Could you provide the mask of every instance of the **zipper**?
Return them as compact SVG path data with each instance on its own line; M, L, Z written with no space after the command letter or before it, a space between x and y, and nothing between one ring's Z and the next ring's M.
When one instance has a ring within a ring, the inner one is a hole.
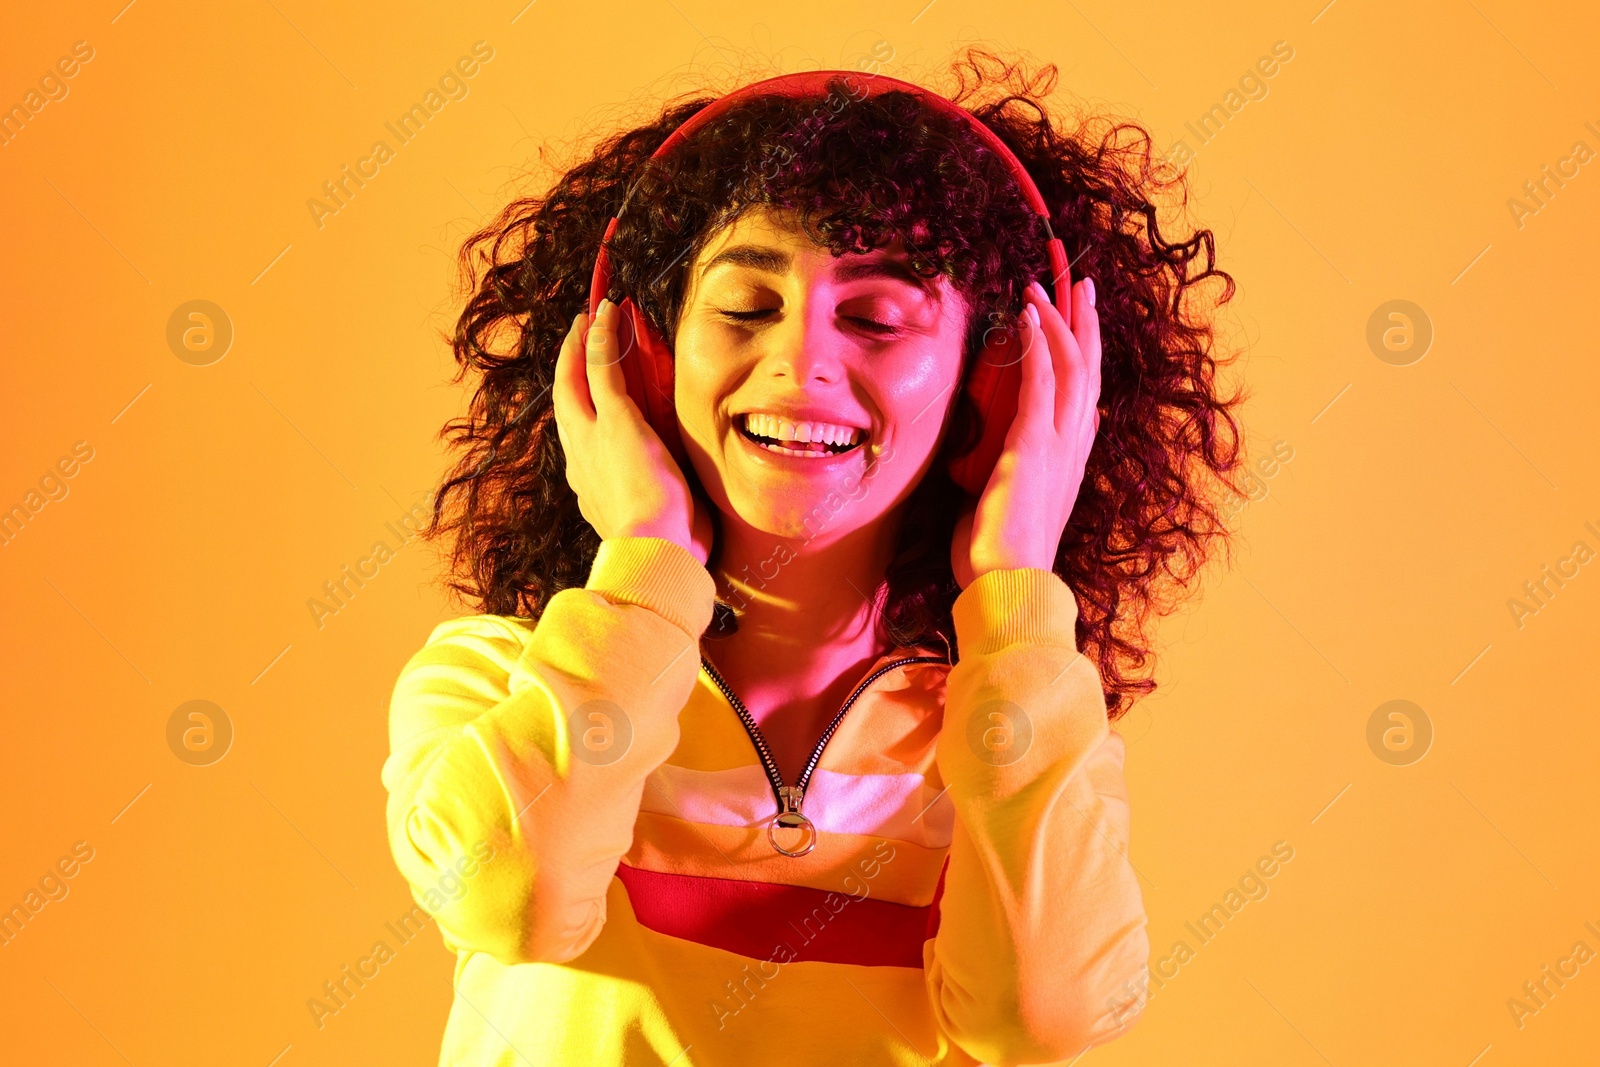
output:
M770 748L751 714L709 660L702 654L702 665L738 715L757 752L776 799L778 810L768 824L768 838L774 849L784 855L795 857L807 855L814 847L817 837L814 825L800 810L811 777L818 764L826 746L851 707L875 680L892 669L912 663L949 663L948 658L935 656L908 656L895 659L874 670L858 684L823 732L793 786L785 785ZM804 846L793 851L779 844L775 831L780 828L804 830L806 836Z

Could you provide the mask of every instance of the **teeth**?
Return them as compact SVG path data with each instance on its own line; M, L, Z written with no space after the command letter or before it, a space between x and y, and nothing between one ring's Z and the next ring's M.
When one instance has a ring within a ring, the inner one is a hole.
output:
M791 422L768 414L751 412L745 415L745 426L749 432L768 439L806 443L822 442L833 445L854 445L861 431L855 428L819 422Z

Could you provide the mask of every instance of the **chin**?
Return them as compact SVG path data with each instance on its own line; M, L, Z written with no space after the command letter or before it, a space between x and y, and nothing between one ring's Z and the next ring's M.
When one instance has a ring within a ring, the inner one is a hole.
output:
M876 517L861 514L860 501L851 500L839 487L817 486L813 492L787 492L780 497L772 493L762 494L753 499L737 499L731 502L731 509L742 523L755 530L786 540L806 542L818 537L830 540L873 521Z

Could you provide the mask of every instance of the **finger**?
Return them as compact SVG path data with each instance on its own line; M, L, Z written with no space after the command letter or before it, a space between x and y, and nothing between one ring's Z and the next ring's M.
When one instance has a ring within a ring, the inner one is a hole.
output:
M1043 425L1054 429L1054 399L1057 389L1056 374L1048 340L1040 325L1029 312L1033 304L1026 299L1017 327L1022 351L1017 416L1007 440L1011 442L1023 427Z
M1078 344L1091 387L1089 396L1092 402L1097 403L1100 393L1102 361L1102 348L1100 326L1095 300L1090 298L1094 291L1094 280L1085 278L1077 287L1073 297L1074 302L1072 331Z
M612 412L627 401L626 384L620 361L616 324L619 308L608 300L603 298L586 333L584 341L586 374L596 413Z
M1074 320L1072 298L1073 279L1072 264L1068 259L1065 275L1061 278L1053 279L1053 288L1058 300L1050 303L1071 327ZM1046 296L1043 287L1039 286L1040 296ZM1063 292L1066 299L1061 299Z
M1051 355L1054 379L1057 384L1052 411L1053 424L1059 433L1064 427L1072 424L1074 412L1080 409L1083 402L1083 388L1086 375L1077 341L1060 312L1049 300L1042 286L1035 282L1028 287L1025 298L1039 313L1040 328L1048 342Z
M552 403L558 426L581 421L586 425L593 422L596 416L591 397L583 361L582 345L587 316L584 312L575 316L560 349L552 382Z

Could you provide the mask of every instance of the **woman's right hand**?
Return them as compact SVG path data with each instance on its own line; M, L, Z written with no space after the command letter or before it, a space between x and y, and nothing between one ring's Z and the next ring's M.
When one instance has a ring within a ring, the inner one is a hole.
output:
M706 564L714 537L711 517L705 505L697 502L678 464L628 394L617 350L615 323L619 308L603 299L591 327L586 313L577 314L557 358L552 395L558 438L565 454L567 480L578 498L581 513L603 540L626 536L658 537L677 542Z

